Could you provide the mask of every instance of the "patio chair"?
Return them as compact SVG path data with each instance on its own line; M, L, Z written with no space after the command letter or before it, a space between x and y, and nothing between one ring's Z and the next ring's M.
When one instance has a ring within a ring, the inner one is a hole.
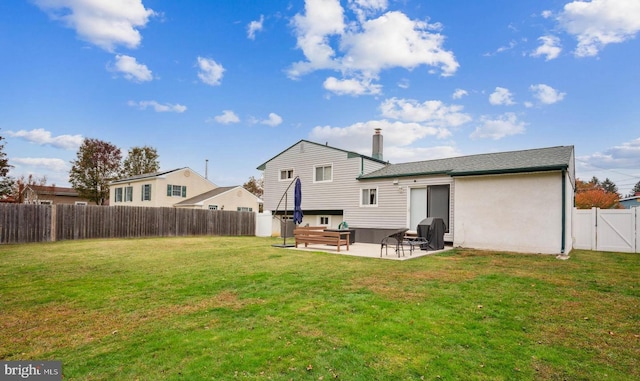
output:
M404 249L402 244L404 239L405 233L410 229L406 228L407 229L401 229L388 235L381 240L381 248L380 257L382 257L382 251L384 247L386 255L388 255L388 247L390 244L394 244L396 253L400 258L400 252L401 250L404 257Z

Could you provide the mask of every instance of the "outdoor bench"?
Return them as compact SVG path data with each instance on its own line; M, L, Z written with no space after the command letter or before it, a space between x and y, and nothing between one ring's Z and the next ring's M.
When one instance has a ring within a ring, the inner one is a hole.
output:
M304 243L305 247L308 247L308 244L320 244L335 245L338 253L341 245L346 245L346 250L349 250L349 239L350 231L326 231L324 227L300 227L295 229L294 228L295 247L298 247L298 244Z

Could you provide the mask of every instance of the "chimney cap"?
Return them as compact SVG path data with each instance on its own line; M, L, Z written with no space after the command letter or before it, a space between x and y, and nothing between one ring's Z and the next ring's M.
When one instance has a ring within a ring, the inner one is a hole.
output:
M375 128L375 130L374 128L375 134L380 134L381 132L381 128L377 127L379 128Z

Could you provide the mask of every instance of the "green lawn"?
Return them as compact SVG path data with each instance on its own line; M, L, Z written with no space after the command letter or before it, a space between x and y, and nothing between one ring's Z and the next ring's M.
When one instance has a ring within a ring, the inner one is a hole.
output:
M402 262L287 250L272 247L279 239L244 237L199 237L185 238L68 241L56 243L0 246L0 360L62 360L65 380L331 380L640 380L640 254L629 254L574 251L566 262L547 256L459 250Z

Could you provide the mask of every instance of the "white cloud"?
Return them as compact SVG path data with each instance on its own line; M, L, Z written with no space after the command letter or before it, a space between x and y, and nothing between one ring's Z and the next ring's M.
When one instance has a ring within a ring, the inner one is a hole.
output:
M223 114L214 117L214 120L219 123L223 124L238 123L240 120L238 116L231 110L223 110Z
M225 70L223 66L212 59L197 57L199 70L198 75L202 82L209 85L214 86L220 85Z
M51 132L41 128L28 131L26 130L20 130L16 132L11 131L7 131L8 136L20 138L39 145L47 145L68 150L75 150L79 148L83 141L83 137L80 135L66 135L52 136Z
M447 106L443 102L435 100L426 101L421 103L415 100L391 98L386 100L381 103L380 107L383 117L397 119L406 122L416 122L442 129L447 129L460 126L471 121L472 117L462 112L463 107L458 105L453 105Z
M259 32L263 30L264 15L261 15L259 20L255 21L251 21L247 27L247 37L252 40L254 41L256 32Z
M361 80L355 79L348 79L340 80L334 77L329 77L323 82L323 87L327 90L339 95L351 95L355 96L373 94L380 94L382 86L377 84L372 84L370 79L365 79Z
M55 158L24 158L16 157L18 158L11 157L11 163L20 166L31 167L36 168L40 168L57 172L61 172L66 171L70 168L67 162L61 159Z
M154 100L148 101L141 101L137 102L133 101L129 101L128 105L132 107L136 107L142 110L146 110L148 108L152 108L156 112L171 112L182 113L187 110L186 106L178 104L172 104L168 103L162 104Z
M274 113L270 113L268 119L260 121L261 122L258 123L267 125L273 127L277 126L281 124L283 120L279 115Z
M551 104L556 103L564 99L566 93L559 92L555 89L545 84L538 84L536 85L531 85L530 89L533 93L534 97L544 104Z
M513 100L513 95L508 89L500 87L496 87L495 91L489 96L489 100L490 104L495 105L514 105L515 103Z
M454 99L460 99L464 96L468 96L468 92L466 90L462 89L456 89L453 94L452 97Z
M506 113L496 118L490 118L486 116L481 117L480 121L481 123L470 136L473 139L488 138L496 140L513 135L525 133L525 123L518 121L517 116L513 113Z
M296 14L292 23L297 40L297 46L305 56L305 60L293 63L287 72L290 77L296 79L303 75L318 70L334 70L342 73L344 85L356 83L347 81L354 78L363 84L377 79L382 70L399 67L410 70L422 65L440 69L441 75L446 76L454 75L459 66L452 52L443 49L445 37L437 32L442 27L438 23L431 24L426 21L409 19L403 12L391 11L376 17L377 13L387 10L387 0L349 0L349 7L356 15L356 20L350 20L345 17L345 11L338 0L306 0L304 14ZM343 94L353 94L349 90ZM334 77L333 84L338 85Z
M66 26L75 30L79 38L96 45L105 50L112 52L116 46L121 45L132 49L138 47L142 39L139 29L144 27L155 13L153 10L145 8L141 0L111 0L107 1L85 0L35 0L36 5L46 12L54 19L63 21Z
M142 82L151 81L153 78L152 72L148 69L146 65L137 62L136 58L125 55L116 55L115 57L116 61L114 65L108 67L110 71L115 72L122 73L126 79L135 82Z
M534 57L539 57L544 56L546 61L548 61L557 58L560 54L562 50L559 37L550 35L538 37L538 40L541 41L541 45L530 55Z
M591 155L578 157L575 159L592 168L603 169L613 169L617 168L624 169L636 169L640 168L640 138L636 139L608 149L601 153L597 152Z
M576 37L578 44L574 53L578 57L596 56L606 45L613 43L620 43L633 38L640 30L640 0L593 0L588 2L584 1L574 1L566 4L558 17L559 24L570 34Z
M553 12L549 10L545 10L541 12L541 16L546 19L547 19L553 16Z

